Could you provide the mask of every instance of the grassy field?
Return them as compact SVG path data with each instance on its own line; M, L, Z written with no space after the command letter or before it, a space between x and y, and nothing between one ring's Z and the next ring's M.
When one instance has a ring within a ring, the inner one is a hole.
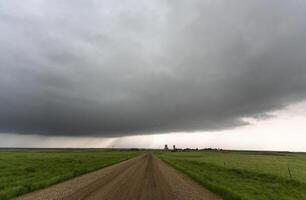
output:
M47 151L38 151L32 150L30 151L0 151L0 199L5 200L18 195L39 189L82 174L125 160L140 154L139 152L127 151L115 151L99 150L85 151L69 150Z
M227 200L239 199L244 200L306 200L306 154L298 153L268 152L249 152L227 151L213 152L215 151L202 151L200 152L170 152L157 154L159 158L187 174L200 183L215 192Z

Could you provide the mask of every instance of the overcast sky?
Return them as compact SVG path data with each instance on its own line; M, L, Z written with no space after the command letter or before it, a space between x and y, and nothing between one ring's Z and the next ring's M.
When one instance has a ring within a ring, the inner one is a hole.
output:
M235 138L235 134L247 127L249 135L258 138L258 143L266 139L260 133L270 134L271 138L282 137L276 133L269 133L267 126L255 126L253 121L264 123L274 120L278 128L277 119L284 118L288 119L279 123L295 124L295 118L286 118L297 112L287 110L296 104L298 108L306 107L302 102L306 100L306 2L301 0L290 1L286 0L193 0L189 1L181 0L172 1L162 0L149 1L129 0L125 1L81 0L29 0L25 1L11 0L2 0L0 5L0 134L3 138L0 145L36 146L33 142L29 145L25 140L37 141L41 138L61 139L62 143L83 139L83 143L89 138L99 141L103 140L103 145L116 145L110 142L115 136L119 146L129 146L130 142L140 146L147 143L139 139L139 135L145 140L152 140L152 134L161 134L161 138L175 134L179 137L188 139L191 146L198 136L218 135L226 131ZM237 141L226 147L230 148L244 141ZM255 148L255 144L238 148ZM129 139L118 143L120 137ZM220 144L221 139L211 145ZM302 117L305 113L295 115ZM290 134L298 131L293 129Z

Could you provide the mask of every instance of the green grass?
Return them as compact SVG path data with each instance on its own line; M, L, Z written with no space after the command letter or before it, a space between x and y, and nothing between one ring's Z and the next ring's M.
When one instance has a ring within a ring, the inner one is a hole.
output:
M5 200L29 192L46 187L51 185L88 172L111 165L118 162L125 160L140 154L140 152L126 151L118 151L96 150L87 151L83 150L81 151L74 150L52 151L38 151L33 150L29 151L0 151L0 200Z
M157 155L164 161L185 173L212 191L217 193L225 199L230 200L236 199L247 200L306 200L306 154L298 153L257 152L224 151L220 152L205 151L203 152L178 152L158 153ZM291 178L288 169L289 166L291 173Z

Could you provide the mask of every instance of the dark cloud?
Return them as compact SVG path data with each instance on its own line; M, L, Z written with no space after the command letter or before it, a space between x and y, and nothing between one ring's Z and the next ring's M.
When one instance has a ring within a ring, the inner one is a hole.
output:
M306 87L306 3L302 1L272 0L241 0L229 1L225 0L169 1L75 1L18 1L0 1L0 132L10 132L22 134L61 135L81 135L104 136L143 134L180 131L218 130L247 124L242 118L249 117L268 117L268 112L305 99Z

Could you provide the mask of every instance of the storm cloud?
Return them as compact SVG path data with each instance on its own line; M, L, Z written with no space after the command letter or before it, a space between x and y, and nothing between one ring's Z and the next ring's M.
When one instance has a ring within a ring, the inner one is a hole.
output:
M267 113L306 99L306 1L270 0L238 0L148 1L130 0L126 1L76 0L33 0L29 1L5 0L0 2L0 132L6 133L73 136L117 136L188 131L221 130L248 124L243 119L250 117L260 118L267 117Z

